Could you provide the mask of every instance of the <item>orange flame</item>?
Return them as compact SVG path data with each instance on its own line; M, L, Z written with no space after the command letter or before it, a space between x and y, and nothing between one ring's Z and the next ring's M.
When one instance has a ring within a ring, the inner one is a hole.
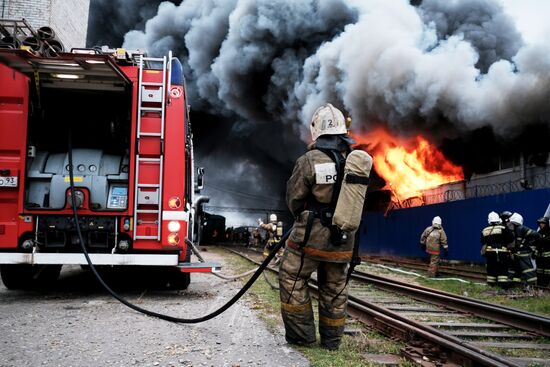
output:
M462 180L464 176L462 168L451 163L444 156L437 148L420 135L412 138L401 138L393 136L383 129L378 129L363 135L353 134L354 139L373 156L375 170L391 187L400 201L416 196L421 196L421 190L432 188L445 183Z

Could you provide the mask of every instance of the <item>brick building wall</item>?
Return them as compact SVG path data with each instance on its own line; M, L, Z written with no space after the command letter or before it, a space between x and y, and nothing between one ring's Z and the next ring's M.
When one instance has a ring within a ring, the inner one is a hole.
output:
M37 29L42 26L49 26L53 28L57 36L68 50L73 47L85 47L87 31L90 0L0 0L0 10L2 18L17 19L25 18L33 28Z

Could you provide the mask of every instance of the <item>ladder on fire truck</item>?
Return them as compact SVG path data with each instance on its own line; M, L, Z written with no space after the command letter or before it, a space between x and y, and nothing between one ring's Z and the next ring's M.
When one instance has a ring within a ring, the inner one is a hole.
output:
M160 241L161 235L162 195L163 176L165 117L165 112L167 93L170 82L170 73L171 51L168 57L156 58L139 56L139 73L137 123L137 148L134 188L134 211L133 240L153 240ZM153 63L162 63L162 69L155 69L148 66ZM152 226L145 226L145 231L138 229L138 225L148 224ZM157 81L159 73L162 73L162 82ZM151 229L156 227L156 232Z

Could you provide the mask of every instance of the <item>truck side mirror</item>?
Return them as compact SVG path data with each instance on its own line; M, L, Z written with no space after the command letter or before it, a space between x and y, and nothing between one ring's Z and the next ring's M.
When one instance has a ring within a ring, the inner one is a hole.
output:
M204 167L198 167L197 170L197 184L196 189L200 191L201 190L204 188Z

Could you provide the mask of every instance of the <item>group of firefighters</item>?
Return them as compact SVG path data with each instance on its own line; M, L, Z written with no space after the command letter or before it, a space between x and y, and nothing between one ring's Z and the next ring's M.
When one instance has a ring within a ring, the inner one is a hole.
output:
M548 217L538 218L538 230L533 230L523 225L523 218L520 214L504 211L500 215L495 212L488 213L488 225L481 232L481 255L486 258L487 284L507 289L516 284L522 284L525 291L529 291L535 285L548 286L550 282L550 229ZM437 276L441 251L448 256L448 243L446 234L442 226L442 219L438 216L433 218L432 225L426 228L421 235L420 242L420 247L430 255L430 262L428 273L431 277Z
M482 230L481 239L482 246L481 253L486 259L487 277L487 284L507 288L514 284L522 284L525 290L529 290L536 284L542 286L548 286L550 279L550 235L549 218L545 217L538 219L538 230L533 230L523 225L523 218L520 214L505 211L499 215L495 212L488 213L488 226Z

